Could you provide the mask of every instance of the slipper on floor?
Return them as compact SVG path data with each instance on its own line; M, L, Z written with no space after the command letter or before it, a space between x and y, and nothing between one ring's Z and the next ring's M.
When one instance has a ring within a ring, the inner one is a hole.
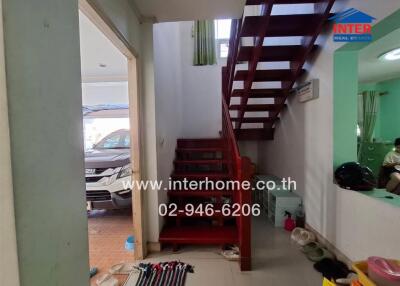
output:
M109 273L112 274L130 274L135 268L134 263L121 263L114 265L109 269Z
M326 258L333 259L334 257L334 256L330 251L325 248L321 247L319 247L306 253L307 258L312 261L314 262L318 262Z
M301 236L301 232L305 230L304 228L297 227L294 229L293 230L291 234L291 238L294 242L298 243L298 240L299 242Z
M240 257L239 252L238 252L234 250L225 250L221 252L222 256L228 260L232 261L236 261L239 260Z
M309 252L314 251L319 248L323 248L322 247L318 242L311 242L305 245L301 248L301 251L306 254Z
M291 239L301 246L303 246L311 242L314 242L316 238L314 234L314 233L311 232L303 228L298 227L294 229L291 234Z
M118 286L118 280L116 278L109 274L105 274L101 276L100 277L100 278L96 280L96 285L101 286Z

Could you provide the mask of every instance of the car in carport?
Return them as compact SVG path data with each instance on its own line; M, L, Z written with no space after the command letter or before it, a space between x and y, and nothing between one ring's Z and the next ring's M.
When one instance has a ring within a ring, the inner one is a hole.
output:
M132 192L130 186L132 173L130 156L130 132L126 129L120 129L109 134L102 139L89 150L85 152L85 170L87 210L98 209L118 209L130 207L132 202Z

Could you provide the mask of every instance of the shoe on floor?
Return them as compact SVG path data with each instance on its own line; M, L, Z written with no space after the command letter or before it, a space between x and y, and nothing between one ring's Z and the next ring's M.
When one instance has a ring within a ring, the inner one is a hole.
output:
M118 286L118 280L116 278L109 274L105 274L101 276L96 281L96 285L101 286Z
M98 270L96 267L91 267L89 272L90 274L90 278L91 278L97 274Z
M295 242L301 246L303 246L311 242L314 242L316 238L314 234L311 232L303 228L298 227L294 229L291 234L291 239Z
M112 274L128 274L128 275L135 269L134 264L135 263L121 263L114 265L109 269L109 273Z
M234 250L224 250L221 252L222 256L228 260L232 261L236 261L239 260L240 257L239 252L238 252Z
M319 248L322 248L322 244L321 246L318 242L311 242L305 245L301 248L301 251L306 254L309 252L314 251Z
M318 262L324 259L334 259L334 256L330 251L323 247L319 247L306 253L307 258L310 260L314 262Z

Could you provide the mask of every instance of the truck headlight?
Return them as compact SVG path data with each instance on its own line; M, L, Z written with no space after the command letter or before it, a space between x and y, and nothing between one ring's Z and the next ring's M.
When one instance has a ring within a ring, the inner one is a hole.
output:
M121 170L119 172L118 176L116 177L121 178L126 177L131 175L132 173L131 164L128 164L121 168Z

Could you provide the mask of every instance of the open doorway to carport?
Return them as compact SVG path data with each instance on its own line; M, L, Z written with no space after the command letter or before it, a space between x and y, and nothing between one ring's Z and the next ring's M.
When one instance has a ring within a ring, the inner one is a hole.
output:
M135 50L125 43L101 11L90 1L80 0L79 10L81 46L83 120L84 130L86 194L86 201L88 212L89 250L90 266L97 268L98 272L91 280L91 285L96 285L96 281L109 271L112 266L121 263L131 263L136 259L143 258L141 192L133 187L132 182L140 179L139 120L138 72L136 54ZM130 237L134 237L134 251L126 249L126 241ZM113 275L120 282L124 281L128 275Z

